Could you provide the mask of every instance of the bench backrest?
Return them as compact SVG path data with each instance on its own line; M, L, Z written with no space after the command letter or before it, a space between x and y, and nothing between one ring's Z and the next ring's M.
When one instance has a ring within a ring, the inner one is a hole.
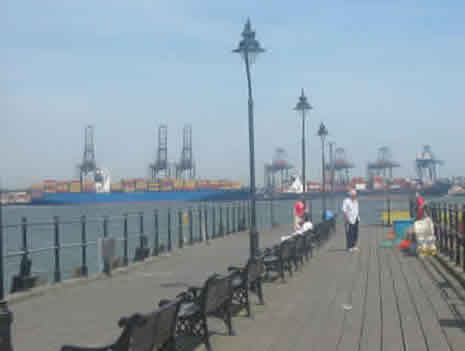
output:
M127 320L127 327L131 328L130 335L130 339L131 351L151 351L159 349L172 339L175 332L176 320L179 304L178 300L165 305L154 311L148 314L141 314L135 315Z
M281 243L280 246L280 253L281 259L286 260L290 258L292 256L294 247L295 247L295 243L294 239L289 239L291 240L286 240Z
M263 264L262 260L254 258L250 258L248 262L246 268L247 276L247 280L250 284L254 282L261 277L262 274L264 269L263 268Z
M201 307L206 313L210 313L218 310L222 306L231 300L232 294L231 277L229 276L212 275L206 282L202 290L201 301Z
M296 244L295 242L297 252L298 254L302 252L305 248L305 236L303 235L299 235L295 237Z

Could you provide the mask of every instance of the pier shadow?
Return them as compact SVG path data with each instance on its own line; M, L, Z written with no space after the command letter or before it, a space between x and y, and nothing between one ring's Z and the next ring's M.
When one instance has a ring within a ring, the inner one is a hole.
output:
M439 324L441 327L448 328L458 328L462 330L463 331L465 331L465 320L455 319L441 319L439 320Z
M187 288L191 286L192 285L182 282L171 282L169 283L162 283L161 282L160 287L169 288L174 288L178 287Z
M348 250L344 248L338 248L334 249L329 249L325 252L331 253L346 252L348 252Z

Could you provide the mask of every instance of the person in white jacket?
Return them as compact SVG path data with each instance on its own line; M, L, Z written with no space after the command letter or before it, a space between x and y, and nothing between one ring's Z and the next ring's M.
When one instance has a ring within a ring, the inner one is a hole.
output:
M357 193L355 189L349 190L349 196L343 201L342 210L344 214L345 222L345 226L347 242L347 250L351 252L360 251L356 245L358 240L358 225L360 220L359 211L359 205L357 197Z

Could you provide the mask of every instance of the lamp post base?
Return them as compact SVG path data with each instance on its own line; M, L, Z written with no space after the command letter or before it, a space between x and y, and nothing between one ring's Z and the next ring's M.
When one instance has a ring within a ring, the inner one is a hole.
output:
M8 310L7 302L3 300L4 301L0 301L0 350L5 351L13 351L11 340L11 326L13 321L13 317L12 312Z
M254 258L258 256L259 256L258 247L258 232L256 228L250 228L249 237L250 243L249 248L250 246L250 258Z

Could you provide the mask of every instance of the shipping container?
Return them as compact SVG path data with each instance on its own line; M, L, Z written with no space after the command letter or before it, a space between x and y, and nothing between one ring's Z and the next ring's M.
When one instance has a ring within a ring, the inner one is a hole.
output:
M69 192L69 184L66 182L57 182L56 192L57 191L59 193L65 193Z
M74 180L70 185L70 192L75 193L80 193L81 191L81 186L79 181L75 182Z
M149 191L159 191L160 189L160 185L157 183L149 183L148 188Z
M44 184L34 184L31 186L31 190L34 191L43 191L44 189Z

